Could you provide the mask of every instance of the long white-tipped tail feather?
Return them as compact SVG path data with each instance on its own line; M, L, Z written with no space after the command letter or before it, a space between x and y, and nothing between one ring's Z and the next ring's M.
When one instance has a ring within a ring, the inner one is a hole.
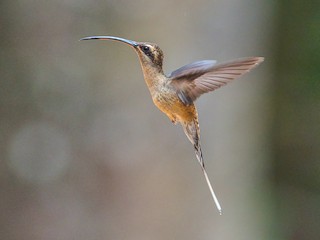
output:
M217 208L221 216L222 214L222 209L220 204L216 196L209 179L205 169L205 167L202 152L200 143L199 128L198 122L199 121L195 120L190 122L184 123L182 125L185 133L188 138L193 145L197 159L202 169L204 175L211 194Z
M196 148L195 146L195 151L197 159L200 165L206 180L208 186L211 193L213 199L218 210L221 216L222 214L222 209L220 204L217 198L210 181L206 171L205 168L200 145Z
M205 177L207 183L213 199L218 210L220 214L221 216L222 214L222 209L220 204L216 196L211 184L207 174L205 168L201 166L203 171L203 173Z

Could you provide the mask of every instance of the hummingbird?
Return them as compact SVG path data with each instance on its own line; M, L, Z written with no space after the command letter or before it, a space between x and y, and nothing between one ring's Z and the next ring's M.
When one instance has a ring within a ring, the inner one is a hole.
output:
M133 48L138 55L144 78L154 103L174 124L181 124L185 134L194 147L196 157L200 165L215 204L221 216L222 209L211 184L206 171L200 141L200 130L197 110L194 103L202 94L213 91L223 86L246 73L261 63L265 59L262 57L248 57L234 60L221 64L217 64L215 60L207 60L197 61L186 65L165 76L163 69L163 60L164 56L162 51L157 44L146 42L138 42L114 36L91 36L82 38L79 40L112 40L121 42L126 44Z

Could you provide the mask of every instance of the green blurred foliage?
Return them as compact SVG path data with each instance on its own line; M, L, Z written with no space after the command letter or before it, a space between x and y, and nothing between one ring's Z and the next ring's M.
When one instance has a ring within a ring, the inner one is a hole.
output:
M280 226L285 239L320 239L320 232L317 226L320 220L320 103L320 5L317 1L279 1L279 8L277 25L276 52L276 67L274 83L275 87L275 93L274 106L275 110L274 133L275 158L274 159L276 186L278 194L278 202L277 213L282 222Z

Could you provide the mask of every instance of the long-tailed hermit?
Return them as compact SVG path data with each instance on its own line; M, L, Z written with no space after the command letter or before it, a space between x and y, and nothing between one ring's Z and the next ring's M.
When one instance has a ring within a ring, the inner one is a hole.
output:
M200 142L200 130L198 120L198 114L194 102L199 97L203 94L215 90L248 72L263 61L264 57L249 57L235 60L220 64L216 64L215 60L206 60L194 62L184 66L174 71L170 75L165 75L162 68L163 58L163 52L156 44L145 42L138 42L117 37L111 36L90 36L79 40L110 40L119 41L132 47L138 54L144 77L154 103L162 112L166 114L173 123L180 123L189 141L193 144L196 156L204 175L213 199L220 214L222 213L222 209L213 189L205 169L203 157Z

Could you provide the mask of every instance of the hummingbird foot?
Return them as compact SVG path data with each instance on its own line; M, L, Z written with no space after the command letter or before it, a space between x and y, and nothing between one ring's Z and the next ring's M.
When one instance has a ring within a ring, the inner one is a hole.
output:
M167 114L167 115L171 121L172 123L176 125L178 122L177 117L175 115L171 114Z
M171 119L171 121L175 126L177 124L177 120L175 119Z

